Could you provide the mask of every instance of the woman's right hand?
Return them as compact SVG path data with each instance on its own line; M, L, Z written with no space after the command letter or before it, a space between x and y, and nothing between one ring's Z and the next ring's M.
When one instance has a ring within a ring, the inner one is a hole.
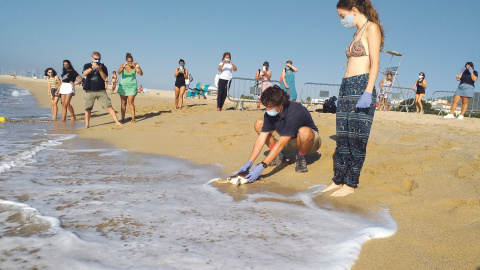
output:
M285 85L286 89L287 89L291 88L287 85Z

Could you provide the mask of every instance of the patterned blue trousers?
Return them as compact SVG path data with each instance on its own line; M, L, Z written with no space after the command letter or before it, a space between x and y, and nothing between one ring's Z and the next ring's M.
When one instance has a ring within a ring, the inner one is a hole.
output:
M366 149L374 116L376 100L376 92L375 88L373 89L371 106L369 108L361 109L356 108L356 104L364 92L368 84L369 74L363 74L343 79L339 92L338 103L336 114L336 141L337 145L334 157L334 173L333 182L338 185L345 184L351 187L356 188L359 182L360 173L366 156Z

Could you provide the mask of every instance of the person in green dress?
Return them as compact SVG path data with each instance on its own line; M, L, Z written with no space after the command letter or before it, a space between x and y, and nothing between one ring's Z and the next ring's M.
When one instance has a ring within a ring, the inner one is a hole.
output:
M121 102L121 122L125 122L125 116L127 104L128 102L130 110L132 116L131 123L136 123L135 114L135 109L134 100L138 92L136 76L137 72L140 76L144 75L142 70L137 62L133 62L133 58L131 53L126 53L126 63L122 64L119 69L117 73L122 75L117 92L120 96Z

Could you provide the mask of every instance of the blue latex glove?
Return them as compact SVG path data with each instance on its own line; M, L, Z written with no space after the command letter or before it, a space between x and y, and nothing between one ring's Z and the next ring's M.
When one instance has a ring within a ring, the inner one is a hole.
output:
M247 161L240 169L238 172L248 172L250 168L253 164L253 162L249 161Z
M372 93L364 92L358 101L356 105L356 108L369 108L372 102Z
M262 165L260 164L259 164L255 166L245 178L249 181L246 182L251 183L257 180L260 175L264 169Z
M468 70L472 75L474 71L473 68L469 67Z
M466 71L466 67L464 67L462 68L460 73L462 73Z

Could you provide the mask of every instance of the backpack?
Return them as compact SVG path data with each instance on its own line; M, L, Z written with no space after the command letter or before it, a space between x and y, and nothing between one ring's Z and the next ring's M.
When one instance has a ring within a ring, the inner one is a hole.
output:
M323 105L323 113L330 113L335 114L336 112L337 107L336 104L337 98L334 96L330 98L326 99Z

